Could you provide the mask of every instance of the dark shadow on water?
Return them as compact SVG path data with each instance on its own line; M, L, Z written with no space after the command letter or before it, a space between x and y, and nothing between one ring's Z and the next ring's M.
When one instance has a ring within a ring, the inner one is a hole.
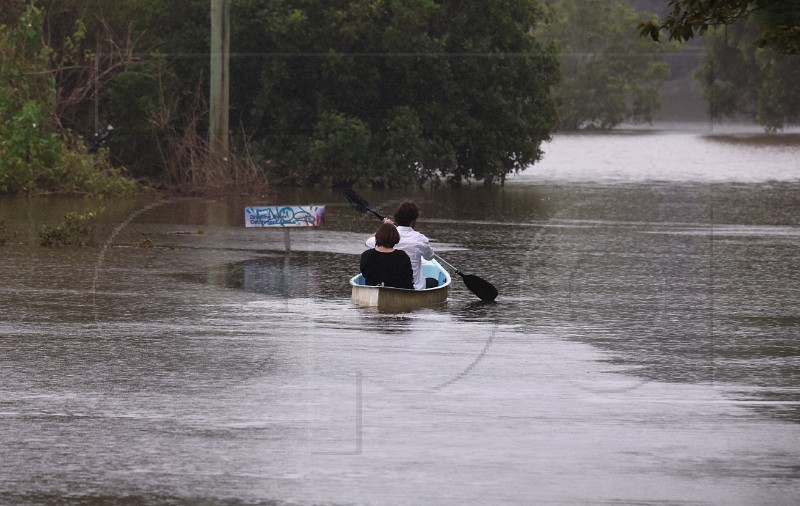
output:
M233 289L275 297L288 298L349 298L349 288L347 284L347 275L342 266L348 266L353 263L352 257L347 255L327 254L310 254L306 252L283 254L279 253L271 254L255 259L208 267L205 271L176 274L176 277L182 280Z
M499 301L485 302L476 298L470 293L465 296L470 298L465 301L459 301L453 300L449 301L451 313L465 321L490 322L501 323L503 315L508 313L509 307L501 301L503 296L499 297ZM506 323L513 323L513 320Z

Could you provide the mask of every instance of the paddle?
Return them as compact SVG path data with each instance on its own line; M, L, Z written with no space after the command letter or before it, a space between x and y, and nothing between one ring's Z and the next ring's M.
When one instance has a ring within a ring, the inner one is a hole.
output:
M463 273L457 268L443 259L439 255L435 255L435 257L453 270L461 277L464 282L466 287L482 300L486 302L491 302L495 300L498 294L497 289L489 282L477 276ZM374 208L362 197L351 188L348 188L343 191L343 195L353 208L362 213L367 214L371 214L382 221L385 218L379 211Z

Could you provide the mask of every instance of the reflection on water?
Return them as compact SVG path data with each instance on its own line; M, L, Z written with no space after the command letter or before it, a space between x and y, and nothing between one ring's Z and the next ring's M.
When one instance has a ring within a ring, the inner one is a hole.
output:
M347 280L355 272L364 239L378 223L351 210L335 191L301 191L256 202L249 199L179 199L147 207L147 202L108 202L102 244L93 249L44 249L35 245L36 226L89 203L73 200L0 200L0 216L21 234L0 255L0 502L18 504L104 503L215 504L402 504L639 503L793 504L800 479L800 290L800 189L797 146L747 141L728 149L729 140L687 134L564 136L549 145L548 162L502 187L413 191L423 210L419 224L446 260L497 285L500 295L495 304L481 304L456 276L447 306L398 314L365 311L350 304ZM327 204L327 228L292 233L292 254L285 254L282 232L243 228L243 207L261 203ZM364 190L366 199L388 212L407 192ZM669 151L675 170L657 164Z

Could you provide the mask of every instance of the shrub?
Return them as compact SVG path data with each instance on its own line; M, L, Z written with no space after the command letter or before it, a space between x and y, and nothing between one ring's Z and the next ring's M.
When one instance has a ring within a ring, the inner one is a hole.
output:
M87 246L95 243L96 226L93 222L99 213L103 212L104 208L99 208L82 214L71 212L66 214L63 223L55 227L50 227L46 225L42 226L39 232L40 240L39 245L46 247L71 246Z
M53 53L52 49L42 42L42 13L30 2L23 8L16 25L0 25L0 194L52 192L86 193L99 196L133 192L136 186L134 182L125 178L121 170L112 168L107 152L93 155L83 152L84 146L68 131L60 128L56 115L56 83L49 66Z

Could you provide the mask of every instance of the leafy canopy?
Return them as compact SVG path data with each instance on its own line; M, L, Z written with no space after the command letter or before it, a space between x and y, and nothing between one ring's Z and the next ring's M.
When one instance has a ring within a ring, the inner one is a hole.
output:
M644 22L639 25L641 35L650 37L657 42L660 38L661 32L665 32L670 40L687 41L697 34L702 35L712 27L733 24L738 21L753 18L757 20L760 35L754 40L759 47L769 46L780 52L792 54L800 54L800 7L797 0L669 0L669 13L663 19Z
M542 46L530 32L540 18L537 1L464 2L452 0L370 0L276 1L240 5L238 19L258 20L241 28L235 40L259 53L259 57L243 61L232 81L242 80L254 93L236 92L242 121L250 130L264 133L253 138L256 152L273 161L277 173L297 172L303 181L347 184L360 181L377 185L400 185L443 178L455 182L470 178L492 182L527 167L541 158L540 144L549 137L555 122L555 106L551 91L558 78L556 57L551 50Z

